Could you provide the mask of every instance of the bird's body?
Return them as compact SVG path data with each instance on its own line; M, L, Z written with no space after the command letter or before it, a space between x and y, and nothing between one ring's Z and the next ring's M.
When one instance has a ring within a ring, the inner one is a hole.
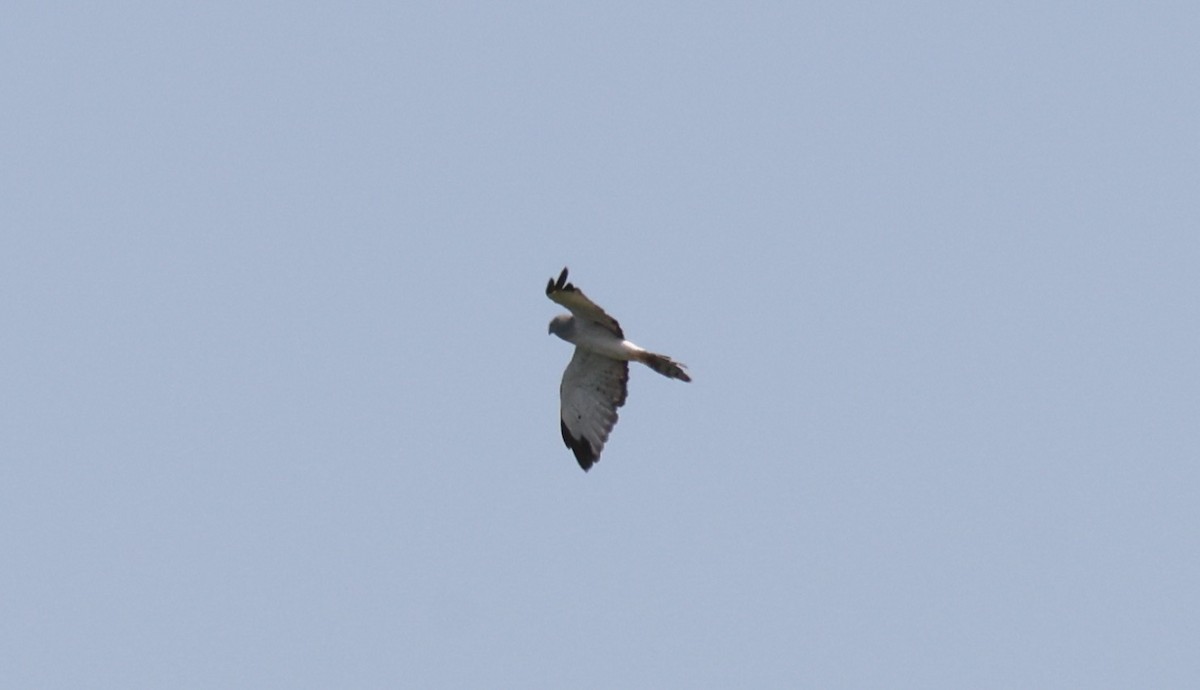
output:
M593 322L579 319L566 315L561 315L552 322L550 332L573 345L586 349L602 356L621 361L635 360L638 354L646 351L623 338L616 337L607 329Z
M617 409L624 404L627 395L628 361L636 361L645 364L666 377L691 381L683 366L666 356L650 352L625 339L619 324L573 285L566 281L568 270L564 268L557 281L550 279L546 289L547 296L568 308L572 313L557 316L550 322L549 332L574 345L575 353L564 374L560 388L560 422L564 442L573 452L581 467L586 471L596 462L617 419Z

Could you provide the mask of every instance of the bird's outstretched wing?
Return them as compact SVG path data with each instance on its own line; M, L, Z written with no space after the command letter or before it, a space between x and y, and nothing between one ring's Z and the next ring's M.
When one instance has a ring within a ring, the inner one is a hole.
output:
M551 300L564 306L578 319L582 319L596 323L608 330L618 337L623 339L624 335L618 322L571 283L567 282L568 270L565 266L557 280L551 278L547 285L546 294Z
M564 442L573 452L580 466L586 471L597 461L610 434L618 419L617 409L624 404L627 397L628 363L599 355L577 347L564 373L560 388L560 422Z

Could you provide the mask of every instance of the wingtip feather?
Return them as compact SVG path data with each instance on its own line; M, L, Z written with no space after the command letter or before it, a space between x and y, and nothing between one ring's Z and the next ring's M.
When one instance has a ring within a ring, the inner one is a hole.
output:
M547 295L557 291L570 290L573 286L567 283L568 269L564 267L557 279L551 278L548 282L546 290Z
M574 454L580 467L586 472L598 461L598 454L594 452L590 444L585 438L581 437L577 439L572 436L567 428L565 422L560 421L560 427L564 443Z

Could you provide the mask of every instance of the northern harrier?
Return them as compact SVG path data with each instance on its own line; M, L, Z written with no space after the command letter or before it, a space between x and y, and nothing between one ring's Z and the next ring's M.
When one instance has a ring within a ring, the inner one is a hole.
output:
M557 280L551 279L546 286L546 296L565 307L572 313L557 316L549 323L549 332L575 345L575 352L564 373L560 387L560 425L564 442L573 452L580 466L586 471L597 461L608 437L618 418L617 410L627 399L628 361L641 362L662 375L687 382L691 380L682 365L666 356L650 352L626 340L618 323L567 280L568 270L564 268Z

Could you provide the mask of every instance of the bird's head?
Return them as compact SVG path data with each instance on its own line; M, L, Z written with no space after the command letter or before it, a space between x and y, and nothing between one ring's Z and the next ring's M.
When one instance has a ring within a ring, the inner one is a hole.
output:
M566 339L574 324L572 315L562 314L554 317L550 322L548 329L548 334L553 334L557 335L561 338Z

